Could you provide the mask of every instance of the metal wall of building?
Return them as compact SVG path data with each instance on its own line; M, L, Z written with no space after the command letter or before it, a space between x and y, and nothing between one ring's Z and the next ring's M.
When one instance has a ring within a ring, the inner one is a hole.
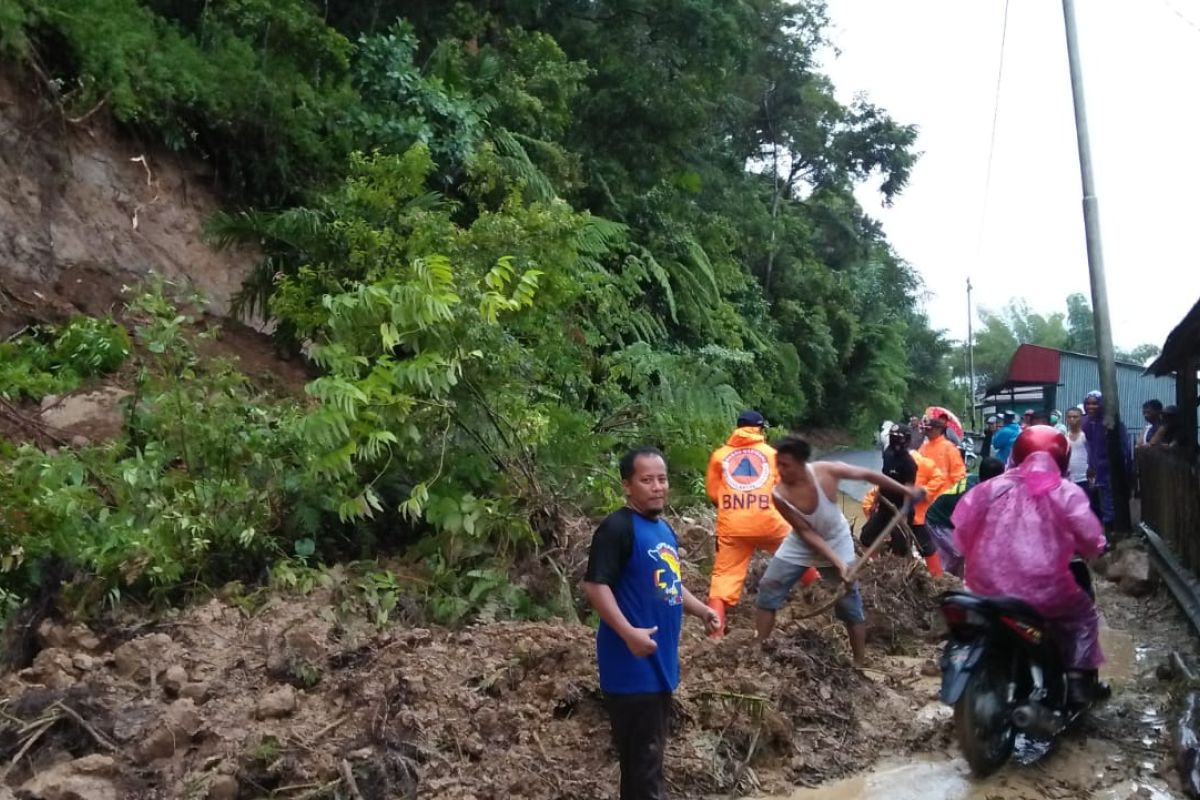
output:
M1118 396L1120 400L1120 416L1131 435L1140 432L1144 425L1141 410L1142 403L1151 399L1160 399L1165 406L1175 403L1176 394L1174 377L1155 377L1143 374L1143 368L1118 363L1116 367ZM1080 404L1088 391L1100 388L1098 364L1096 358L1063 352L1060 361L1060 383L1055 392L1057 406L1064 411L1070 406Z

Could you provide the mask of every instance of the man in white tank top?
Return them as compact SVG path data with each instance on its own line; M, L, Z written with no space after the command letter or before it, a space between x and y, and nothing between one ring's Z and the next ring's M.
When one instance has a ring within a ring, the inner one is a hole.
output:
M839 462L808 463L812 447L797 436L788 436L776 443L776 466L780 481L772 496L776 509L793 528L772 558L760 582L756 604L756 629L758 641L766 641L773 629L777 610L782 607L791 589L803 576L806 584L817 573L826 580L845 580L856 557L849 522L836 504L840 480L868 481L891 493L907 495L917 502L926 494L920 487L902 485L882 473ZM835 614L846 626L855 667L863 667L865 658L866 640L865 615L857 582L835 604Z
M1087 474L1088 464L1086 441L1086 437L1082 430L1082 412L1077 408L1070 408L1066 415L1068 430L1066 435L1070 449L1070 457L1068 469L1068 478L1085 491L1090 498L1092 493Z

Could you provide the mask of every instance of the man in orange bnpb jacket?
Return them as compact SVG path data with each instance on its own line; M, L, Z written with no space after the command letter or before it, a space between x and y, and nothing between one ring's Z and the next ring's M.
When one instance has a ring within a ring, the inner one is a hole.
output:
M773 554L791 529L771 503L771 493L778 481L774 448L765 443L764 430L766 422L761 412L747 410L739 415L736 428L725 445L714 452L710 458L706 481L707 494L717 507L716 537L717 549L707 603L720 617L720 627L712 636L720 637L725 631L726 607L738 604L751 558L757 548Z

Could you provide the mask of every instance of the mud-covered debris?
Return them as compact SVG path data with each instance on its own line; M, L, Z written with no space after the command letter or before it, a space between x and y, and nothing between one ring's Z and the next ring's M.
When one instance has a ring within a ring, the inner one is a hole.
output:
M182 611L170 620L170 632L139 636L114 651L66 648L68 663L46 656L51 665L72 667L77 683L67 690L34 689L11 676L0 678L0 690L15 696L7 711L26 725L73 691L73 705L103 738L115 744L123 797L160 800L153 785L187 797L264 796L283 787L340 785L345 758L364 797L555 800L578 797L612 800L617 790L617 765L596 673L594 630L563 620L482 624L459 630L394 627L381 631L354 623L331 628L318 615L330 600L318 593L305 597L274 596L251 617L219 599ZM921 717L908 698L853 671L843 628L830 614L801 620L805 599L799 597L779 614L773 650L765 650L753 640L753 596L730 612L731 634L714 643L691 618L684 625L675 724L666 761L673 794L685 799L731 793L786 791L790 785L840 777L885 755L927 746L939 722ZM902 560L884 560L863 580L868 616L886 631L886 649L907 650L926 647L936 583ZM74 721L64 718L27 753L26 763L49 764L54 753L109 752ZM75 662L80 654L93 660L86 673ZM15 737L0 753L21 747ZM320 672L306 679L300 666Z
M166 708L157 722L150 729L137 750L138 760L142 763L173 756L177 751L187 749L192 739L202 728L202 720L191 699L179 699Z
M38 653L32 665L20 672L20 677L28 683L38 684L51 689L62 689L75 684L77 668L71 655L64 650L56 647L50 647Z
M188 684L188 675L186 669L182 666L178 664L173 664L164 671L162 678L162 686L169 693L173 695L179 694L184 685Z
M239 783L233 775L223 774L214 774L208 781L206 796L208 800L236 800L239 793Z
M117 674L124 678L134 680L153 680L178 659L178 648L170 636L164 633L154 633L134 639L119 646L113 653Z
M17 796L23 800L117 800L121 796L113 779L116 773L116 765L113 758L101 755L90 755L82 758L57 765L34 776L17 790Z
M188 698L192 700L198 705L203 704L208 698L210 690L209 684L205 682L192 682L183 685L179 690L180 696Z
M297 704L296 693L293 687L289 685L284 685L269 691L259 698L255 708L255 716L260 719L269 719L283 717L288 715L295 711Z
M1151 564L1148 553L1143 550L1132 550L1127 552L1123 560L1123 575L1118 583L1122 591L1130 596L1139 597L1145 596L1153 592L1157 585L1158 577Z
M101 644L99 637L84 625L77 623L66 625L48 619L41 622L37 630L37 639L42 648L51 647L79 649L91 651L99 648Z

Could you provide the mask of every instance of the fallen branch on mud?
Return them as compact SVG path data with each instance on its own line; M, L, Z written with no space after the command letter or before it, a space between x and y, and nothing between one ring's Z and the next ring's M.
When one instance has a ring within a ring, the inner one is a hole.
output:
M354 800L365 800L358 787L348 761L344 758L339 761L339 770L348 792Z
M87 732L100 747L110 752L114 752L118 749L114 744L101 734L76 711L60 701L56 701L51 707L56 708L60 710L70 717Z
M69 443L69 436L66 432L37 420L30 414L24 412L7 399L0 397L0 419L8 421L27 434L40 447L44 448L48 446L63 446Z

